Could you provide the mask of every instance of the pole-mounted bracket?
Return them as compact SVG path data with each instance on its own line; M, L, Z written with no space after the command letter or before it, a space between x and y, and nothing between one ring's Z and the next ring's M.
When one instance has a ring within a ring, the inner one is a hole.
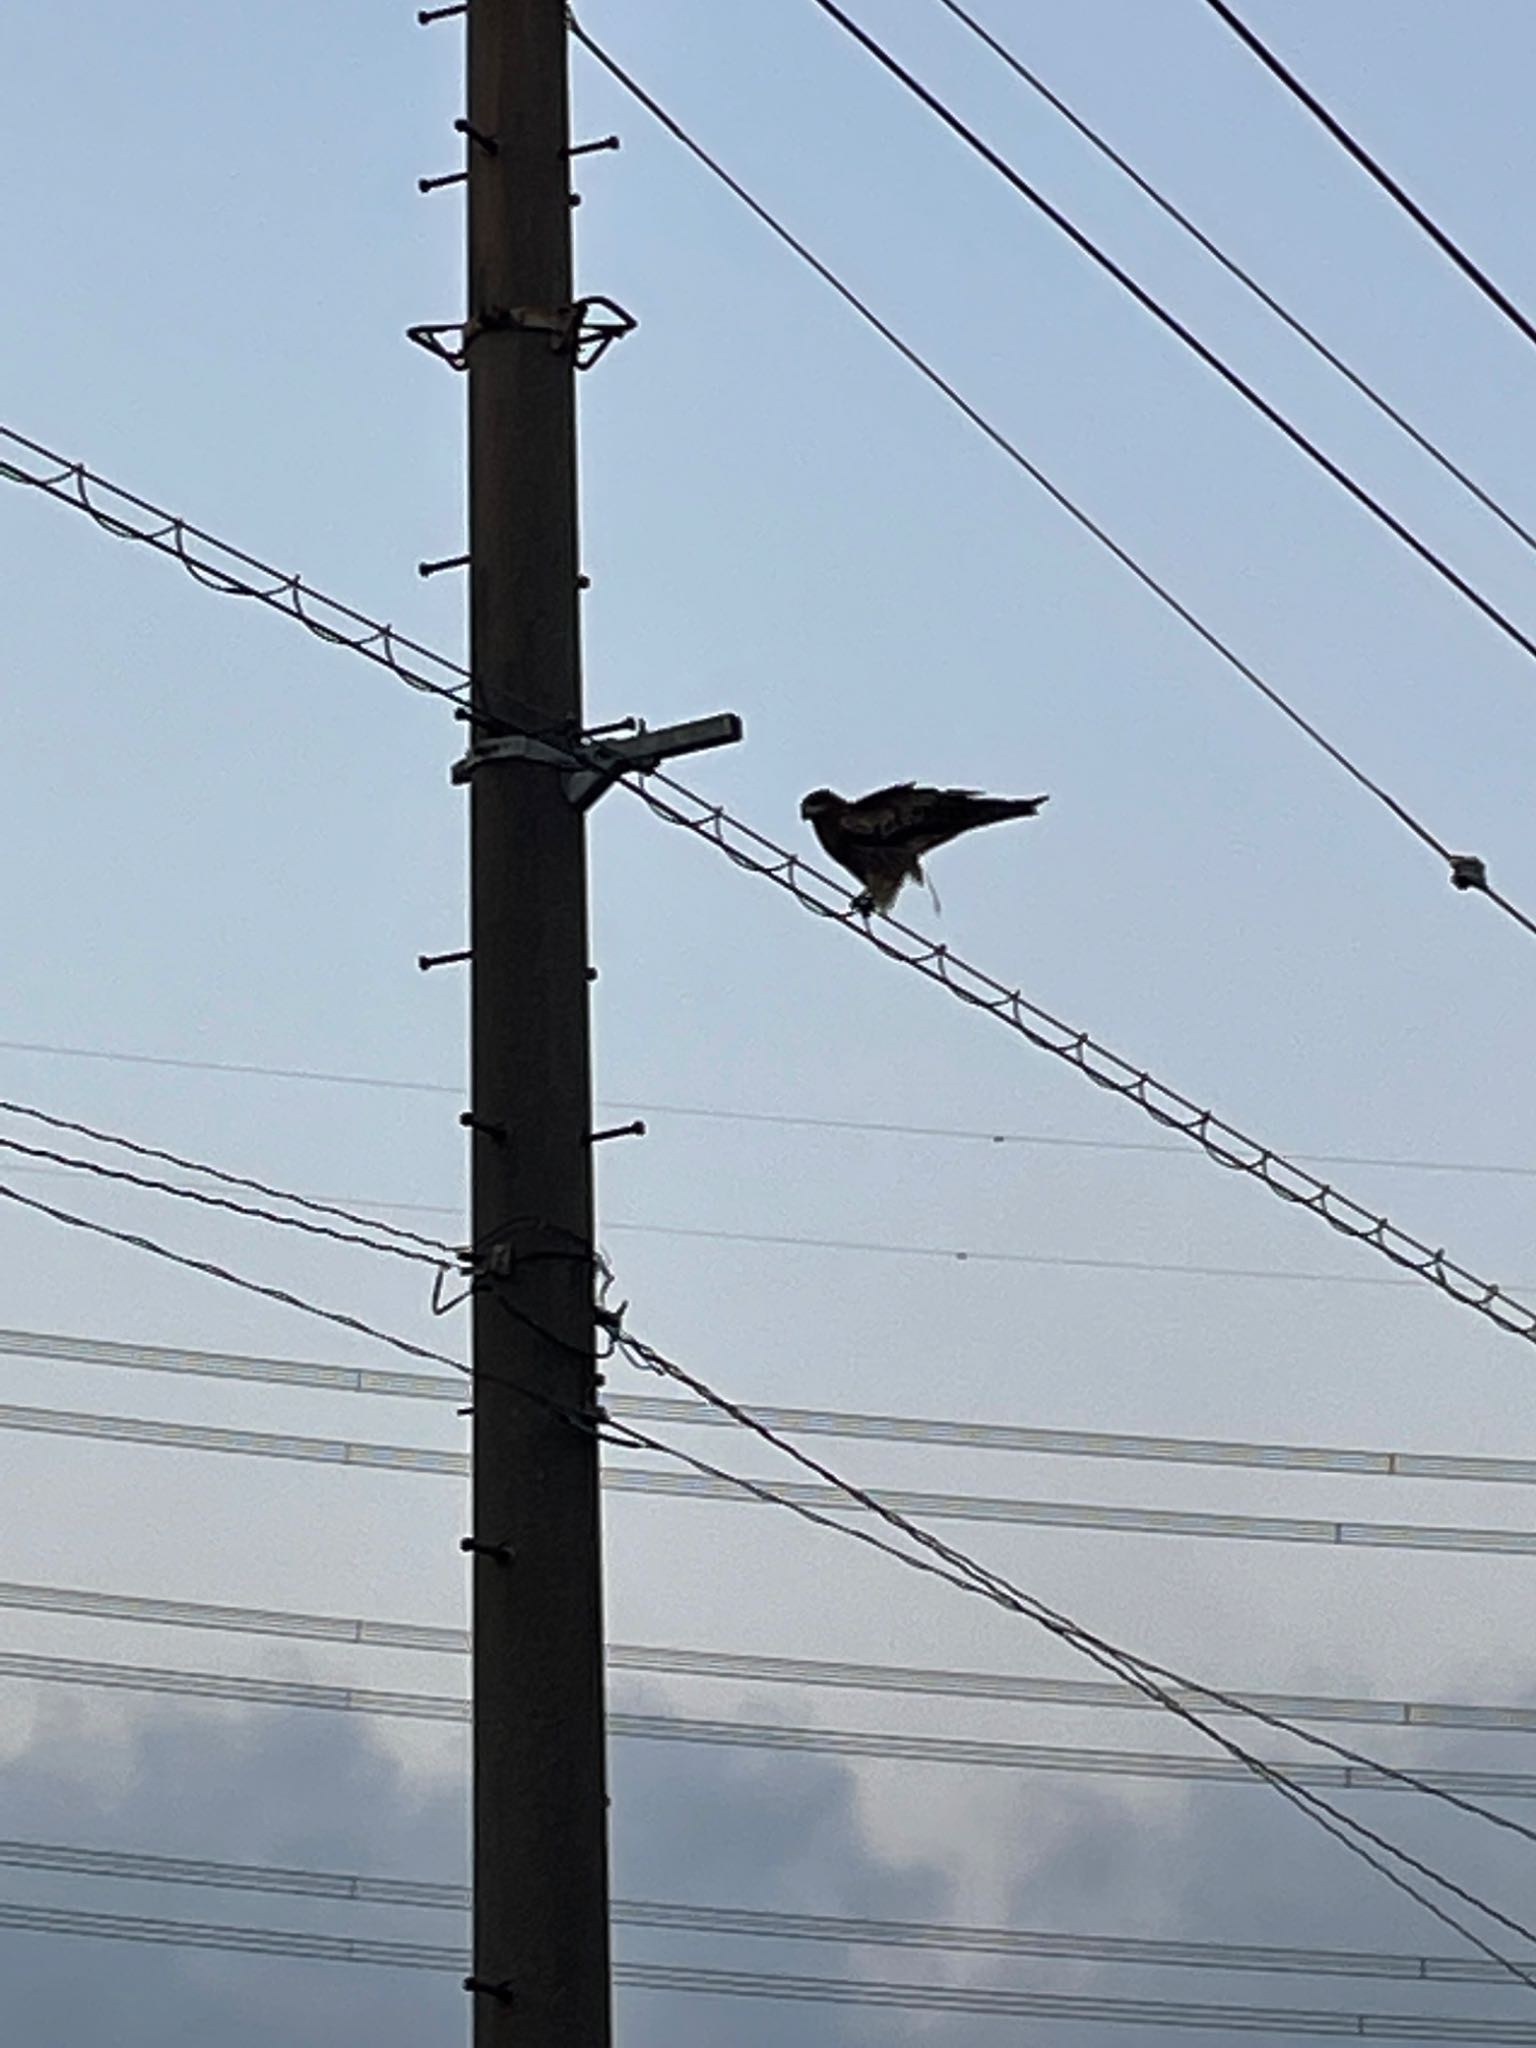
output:
M613 299L592 294L562 306L490 309L463 322L423 323L407 327L407 338L459 372L468 369L468 353L472 343L487 332L522 332L547 335L552 352L569 354L578 370L591 368L613 343L635 330L638 321ZM458 337L456 343L444 337Z
M563 786L569 802L585 811L624 774L653 772L666 760L739 742L745 734L740 717L728 713L652 730L643 727L625 738L576 739L567 744L517 734L480 738L450 770L453 784L467 784L480 767L505 760L520 760L563 770Z

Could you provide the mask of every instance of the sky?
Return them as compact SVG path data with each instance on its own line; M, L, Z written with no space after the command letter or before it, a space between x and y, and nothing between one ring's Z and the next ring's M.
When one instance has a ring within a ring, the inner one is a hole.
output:
M577 276L640 320L581 385L587 695L593 719L741 714L746 743L688 764L687 779L777 839L804 845L800 793L913 777L1052 797L1042 818L947 850L912 919L1064 1019L1280 1150L1428 1164L1328 1166L1340 1186L1490 1279L1536 1293L1536 1107L1525 1088L1536 949L1334 768L869 334L577 52L576 130L624 141L581 166ZM1532 1456L1529 1350L1199 1157L1112 1148L1165 1136L1067 1071L614 795L592 820L596 1062L603 1113L645 1114L649 1135L601 1152L601 1233L634 1329L737 1398L1062 1428ZM374 1206L451 1242L463 1226L463 980L414 963L464 938L461 728L378 670L9 485L0 803L8 828L0 1094L300 1190ZM397 6L14 0L1 27L9 297L0 350L7 424L456 657L463 587L414 570L463 542L462 385L403 335L462 306L460 199L414 185L457 164L461 31ZM814 8L587 1L585 25L1041 466L1385 786L1531 908L1531 662L1434 579L882 77ZM1216 1939L1446 1950L1450 1938L1259 1792L615 1742L615 1867L631 1895ZM1527 524L1536 441L1530 352L1194 0L976 7L1023 59ZM0 1837L457 1878L463 1742L454 1730L0 1679ZM1218 1684L1406 1699L1530 1701L1526 1559L993 1526L954 1534L1105 1635ZM5 1577L46 1585L456 1626L465 1616L455 1481L5 1432ZM1524 626L1533 624L1521 546L1265 317L929 0L887 0L866 18L1076 220ZM1076 1670L1021 1624L766 1511L614 1494L606 1503L609 1627L616 1641L1036 1674ZM1526 8L1247 0L1246 16L1523 305L1535 305ZM235 2005L252 2042L331 2034L364 2004L381 2043L462 2038L454 1980L0 1933L0 1964L37 2043L200 2040ZM1056 1501L1525 1530L1522 1488L858 1444L834 1457L858 1481ZM364 1365L406 1362L336 1327L0 1203L6 1328ZM19 1167L5 1183L458 1355L464 1327L430 1315L421 1268ZM5 1403L456 1449L453 1407L5 1357ZM620 1677L616 1705L751 1721L1185 1752L1192 1739L1158 1719L1016 1705ZM5 1643L29 1653L403 1689L461 1689L459 1662L12 1613ZM621 2039L863 2042L891 2016L628 1993ZM306 1906L12 1873L0 1897L298 1927ZM1078 1970L1094 1993L1378 2008L1393 1987ZM1367 1730L1367 1748L1413 1765L1528 1769L1524 1740ZM1511 1850L1375 1802L1481 1886L1522 1896ZM750 1966L933 1980L945 1959L874 1952L781 1956ZM90 1051L433 1084L390 1088L156 1067ZM1006 1143L732 1121L740 1111L1007 1135ZM1517 1994L1415 1986L1409 2008L1524 2015ZM722 1946L628 1932L620 1954L718 1963ZM988 2047L989 2022L930 2015L899 2038ZM966 1965L980 1980L1061 1989L1066 1966ZM700 1452L766 1475L765 1456L714 1431ZM920 1249L840 1250L689 1235L706 1231Z

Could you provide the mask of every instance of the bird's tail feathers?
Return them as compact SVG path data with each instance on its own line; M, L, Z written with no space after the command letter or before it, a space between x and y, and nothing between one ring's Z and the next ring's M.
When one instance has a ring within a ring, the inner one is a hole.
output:
M980 823L1000 822L1015 818L1035 816L1049 799L1047 794L1026 799L998 798L980 798L973 803L973 813Z

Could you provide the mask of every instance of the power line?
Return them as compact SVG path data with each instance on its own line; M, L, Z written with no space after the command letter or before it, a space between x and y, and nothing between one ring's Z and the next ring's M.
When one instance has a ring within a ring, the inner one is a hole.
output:
M604 1233L628 1234L786 1250L814 1250L854 1256L881 1256L971 1264L1120 1273L1161 1277L1403 1288L1413 1281L1380 1274L1347 1274L1284 1268L1223 1266L1197 1262L1130 1258L826 1237L805 1233L741 1230L610 1217L603 1222ZM83 1172L150 1191L176 1196L341 1243L404 1257L442 1271L461 1254L445 1243L434 1257L327 1227L312 1225L243 1203L217 1197L0 1137L0 1147L56 1163L58 1168L21 1166L11 1169L17 1174L69 1179ZM429 1205L378 1204L382 1207L407 1206L424 1209ZM323 1214L330 1206L316 1199ZM457 1214L442 1207L433 1213Z
M978 1593L1048 1629L1074 1649L1159 1700L1170 1711L1202 1732L1247 1772L1262 1779L1342 1845L1487 1956L1536 1989L1536 1983L1448 1910L1436 1903L1375 1853L1378 1849L1496 1922L1535 1941L1536 1934L1422 1861L1237 1745L1156 1682L1164 1677L1183 1687L1189 1684L1178 1675L1117 1650L1052 1611L912 1522L887 1503L846 1481L743 1411L660 1353L615 1327L614 1340L634 1361L680 1381L698 1395L829 1482L834 1491L903 1530L923 1548L949 1560L941 1571L927 1560L902 1550L749 1481L734 1480L758 1497L870 1543L911 1566L943 1577L967 1591ZM383 1335L348 1318L249 1283L223 1269L187 1259L156 1244L53 1209L0 1185L0 1194L60 1220L157 1253L239 1285L248 1286L374 1336ZM693 1477L715 1483L733 1479L681 1450L630 1429L629 1438L636 1445L673 1456L694 1467ZM1385 1776L1465 1806L1456 1794L1380 1765L1371 1766ZM454 1365L444 1354L431 1354L400 1339L385 1338L398 1347ZM511 1316L521 1313L498 1289L496 1298ZM1316 1745L1337 1750L1326 1738L1303 1736ZM1201 1133L1201 1142L1211 1148L1209 1133ZM1496 1823L1501 1817L1474 1809Z
M166 1372L394 1397L462 1402L463 1382L440 1374L399 1373L325 1363L127 1343L55 1333L0 1330L0 1354L129 1370Z
M1206 0L1211 9L1326 130L1343 149L1385 191L1452 262L1529 341L1536 342L1536 327L1515 303L1432 218L1235 13L1223 0Z
M752 1413L775 1429L795 1434L942 1446L967 1450L1315 1472L1466 1483L1536 1485L1536 1459L1352 1447L1324 1446L1033 1427L1019 1424L821 1409L752 1403ZM155 1371L394 1397L460 1402L462 1385L441 1375L397 1373L314 1362L182 1349L0 1327L0 1354L134 1371ZM613 1393L606 1405L616 1419L687 1426L730 1427L729 1420L697 1400L663 1395Z
M744 1481L630 1427L619 1438L635 1447L667 1452L693 1468L689 1476L717 1484L735 1479L766 1504L784 1506L808 1522L850 1538L928 1577L934 1577L1029 1621L1195 1729L1375 1873L1530 1989L1536 1989L1536 1979L1402 1873L1406 1868L1495 1923L1530 1940L1536 1938L1526 1926L1384 1836L1358 1822L1315 1791L1292 1782L1224 1734L1178 1697L1191 1691L1191 1681L1173 1669L1119 1649L853 1484L655 1349L619 1332L615 1343L640 1368L672 1378L826 1483L831 1492L875 1515L918 1547L913 1551L755 1481ZM1342 1755L1342 1746L1242 1704L1235 1696L1200 1687L1232 1709ZM1424 1784L1420 1788L1454 1804L1465 1804L1456 1795ZM1479 1816L1503 1826L1503 1818L1478 1807ZM1372 1767L1395 1777L1389 1768L1376 1763Z
M1067 123L1230 275L1478 502L1529 547L1536 550L1536 537L1516 517L1268 290L1118 151L958 0L938 0L942 6L1040 98L1053 108Z
M812 4L844 30L855 42L1006 183L1300 451L1525 654L1536 660L1536 641L1273 404L1041 192L933 91L833 0L812 0Z
M1413 1282L1381 1274L1343 1274L1268 1268L1218 1266L1192 1262L1128 1259L1042 1252L1025 1252L824 1237L802 1233L751 1231L607 1218L603 1231L773 1248L821 1250L842 1254L902 1257L960 1263L1220 1279L1398 1287L1410 1286Z
M408 1248L404 1243L389 1241L287 1215L247 1202L172 1182L0 1135L0 1149L27 1159L46 1162L62 1170L64 1177L88 1176L185 1201L332 1242L424 1264L441 1273L454 1256L453 1249L443 1244L435 1255ZM359 1216L355 1220L396 1237L415 1234L395 1232L392 1226ZM328 1205L306 1200L304 1207L323 1212ZM37 1169L17 1168L22 1172Z
M1183 1147L1143 1141L825 1116L787 1112L754 1111L727 1106L645 1101L625 1096L603 1098L600 1105L606 1109L716 1121L922 1139L973 1142L997 1147L1022 1146L1058 1147L1077 1150L1186 1156ZM221 1062L118 1050L0 1039L0 1051L7 1051L289 1081L457 1096L463 1091L446 1083L249 1063ZM1394 1170L1536 1178L1536 1166L1510 1162L1475 1162L1348 1153L1297 1152L1293 1156L1309 1164L1338 1164ZM458 1209L439 1204L380 1202L369 1206L456 1216Z
M1489 1965L1467 1958L1350 1950L1170 1940L928 1921L897 1920L623 1898L613 1901L613 1921L617 1926L696 1934L1085 1962L1248 1972L1466 1983L1501 1982ZM0 1839L0 1866L108 1879L184 1885L201 1888L463 1913L470 1903L468 1886L447 1882L163 1856L64 1844Z
M1041 1617L1055 1634L1208 1735L1236 1761L1294 1802L1304 1801L1310 1817L1316 1808L1333 1819L1318 1817L1318 1824L1493 1960L1523 1977L1523 1973L1462 1923L1344 1834L1343 1827L1373 1842L1489 1916L1525 1935L1524 1927L1332 1807L1316 1793L1290 1781L1219 1734L1180 1700L1142 1675L1159 1669L1120 1653L1096 1649L1087 1634L1010 1589L995 1575L965 1559L963 1574L896 1548L879 1538L836 1521L817 1504L717 1470L667 1444L629 1432L641 1446L679 1458L696 1469L691 1473L632 1474L633 1478L673 1493L680 1477L706 1489L721 1486L792 1511L813 1522L853 1536L915 1568L940 1576L966 1591L982 1593L1015 1611ZM320 1459L330 1463L375 1463L387 1469L413 1469L463 1473L467 1465L461 1454L415 1452L388 1447L263 1437L251 1432L217 1431L107 1417L80 1417L48 1411L0 1409L0 1426L237 1452ZM831 1506L851 1501L910 1531L922 1545L947 1558L964 1558L932 1535L900 1519L901 1510L890 1505L893 1496L876 1497L831 1476L835 1482L824 1489L799 1488L800 1495L824 1495ZM306 1688L273 1694L271 1681L231 1681L209 1675L219 1697L278 1700L285 1704L345 1704L360 1697L353 1688ZM1208 1691L1230 1709L1278 1725L1308 1741L1339 1751L1340 1746L1306 1734L1232 1695L1192 1687L1174 1672L1163 1674L1187 1692ZM69 1663L77 1682L146 1685L142 1670L126 1681L120 1668ZM422 1696L369 1694L371 1709L433 1718L433 1709L423 1710ZM1457 1793L1365 1759L1371 1772L1466 1806ZM19 1677L62 1670L62 1660L0 1660L0 1667ZM731 1410L733 1418L763 1435L816 1472L828 1469L773 1435L741 1411ZM177 1692L189 1689L186 1673L163 1673L156 1678L154 1689ZM622 1481L624 1474L606 1473L605 1481ZM1506 1826L1503 1817L1472 1809ZM625 1345L634 1354L638 1347L632 1338ZM393 1707L380 1708L379 1700L394 1701ZM673 1377L682 1371L667 1361ZM933 1497L921 1504L932 1510Z
M1536 1555L1536 1530L1228 1514L877 1487L869 1491L878 1513L980 1524L1041 1527L1188 1538L1296 1543L1354 1550L1403 1550L1490 1555ZM470 1472L465 1453L431 1448L272 1433L7 1404L0 1406L0 1430L325 1464L462 1478ZM808 1511L849 1507L840 1487L781 1481L768 1493L742 1475L610 1463L601 1478L607 1492L726 1504L770 1504ZM672 1458L684 1457L675 1445L654 1446Z
M656 815L714 847L736 867L771 882L811 913L851 931L885 957L915 971L967 1006L989 1015L1026 1040L1195 1144L1215 1163L1253 1179L1282 1201L1314 1213L1339 1234L1366 1246L1512 1334L1536 1343L1536 1311L1346 1195L1291 1159L1239 1132L1235 1126L1055 1017L1027 997L889 914L872 918L855 911L852 893L802 859L660 770L646 786L626 784Z
M460 1097L464 1090L444 1083L311 1069L152 1054L122 1050L67 1046L49 1042L0 1039L0 1050L40 1055L144 1066L179 1071L191 1071Z
M193 579L219 594L249 597L297 622L318 639L344 647L388 669L414 690L460 705L470 683L469 671L383 622L377 621L165 510L8 427L0 426L0 443L46 466L44 475L0 458L0 478L39 489L56 501L86 514L109 535L145 544L178 561Z
M608 1732L616 1739L870 1759L922 1765L1119 1777L1170 1782L1255 1785L1254 1771L1241 1759L1059 1744L1032 1744L742 1720L617 1711L608 1715ZM471 1705L465 1696L253 1677L210 1671L0 1651L0 1679L208 1699L257 1706L310 1709L468 1726ZM1536 1773L1460 1770L1405 1772L1386 1765L1270 1761L1263 1771L1288 1786L1348 1791L1418 1791L1450 1796L1464 1808L1471 1798L1536 1799ZM1473 1807L1475 1816L1499 1820L1525 1836L1536 1831Z
M1536 2025L1476 2017L1373 2013L1061 1994L1013 1989L804 1976L619 1959L612 1968L616 1988L792 2003L1158 2026L1328 2037L1368 2035L1377 2039L1466 2043L1536 2044ZM462 1972L469 1952L457 1947L109 1913L7 1902L0 1903L0 1929L357 1965Z
M1161 1710L1157 1703L1121 1683L987 1671L919 1668L838 1660L782 1657L677 1646L609 1643L606 1653L610 1670L747 1684L1003 1702L1078 1710ZM16 1582L0 1582L0 1608L99 1620L331 1643L343 1646L462 1657L469 1653L469 1631L451 1626L236 1606ZM1488 1704L1427 1702L1247 1691L1236 1695L1243 1707L1302 1721L1497 1733L1536 1733L1536 1708ZM1221 1714L1231 1711L1196 1688L1186 1702Z
M1478 890L1529 933L1536 935L1536 922L1488 883L1485 865L1473 856L1459 855L1290 703L1282 693L1214 631L1099 522L1064 491L950 381L728 171L572 16L571 32L611 77L759 220L996 448L1021 470L1202 641L1347 774L1447 864L1455 886Z
M180 1252L137 1233L126 1232L45 1203L0 1182L0 1198L70 1227L97 1235L342 1327L415 1357L447 1365L464 1374L469 1370L449 1355L419 1345L365 1323L347 1313L332 1310L274 1286L249 1279L215 1263Z
M19 1102L0 1100L0 1112L42 1123L49 1128L84 1137L139 1157L158 1161L227 1186L244 1189L307 1211L332 1216L440 1254L453 1255L453 1248L435 1239L359 1214L327 1200L298 1193L197 1160L83 1122L59 1116ZM206 1199L191 1190L173 1188L163 1183L146 1183L159 1191L185 1195L192 1199ZM292 1221L272 1218L266 1212L249 1208L244 1212L269 1220ZM84 1163L66 1159L62 1163L72 1166ZM427 1263L441 1264L440 1257Z

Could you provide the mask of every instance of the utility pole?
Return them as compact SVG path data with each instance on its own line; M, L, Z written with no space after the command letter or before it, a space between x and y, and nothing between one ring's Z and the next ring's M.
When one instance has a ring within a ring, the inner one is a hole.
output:
M590 1053L585 819L549 762L512 755L480 760L468 776L471 818L472 1204L474 1255L494 1276L473 1295L473 1772L473 2040L479 2048L608 2048L610 2029L602 1614L597 1439L573 1420L595 1409ZM579 627L574 327L572 279L567 40L564 0L469 0L467 15L468 304L470 639L477 737L503 727L574 735L583 725Z

